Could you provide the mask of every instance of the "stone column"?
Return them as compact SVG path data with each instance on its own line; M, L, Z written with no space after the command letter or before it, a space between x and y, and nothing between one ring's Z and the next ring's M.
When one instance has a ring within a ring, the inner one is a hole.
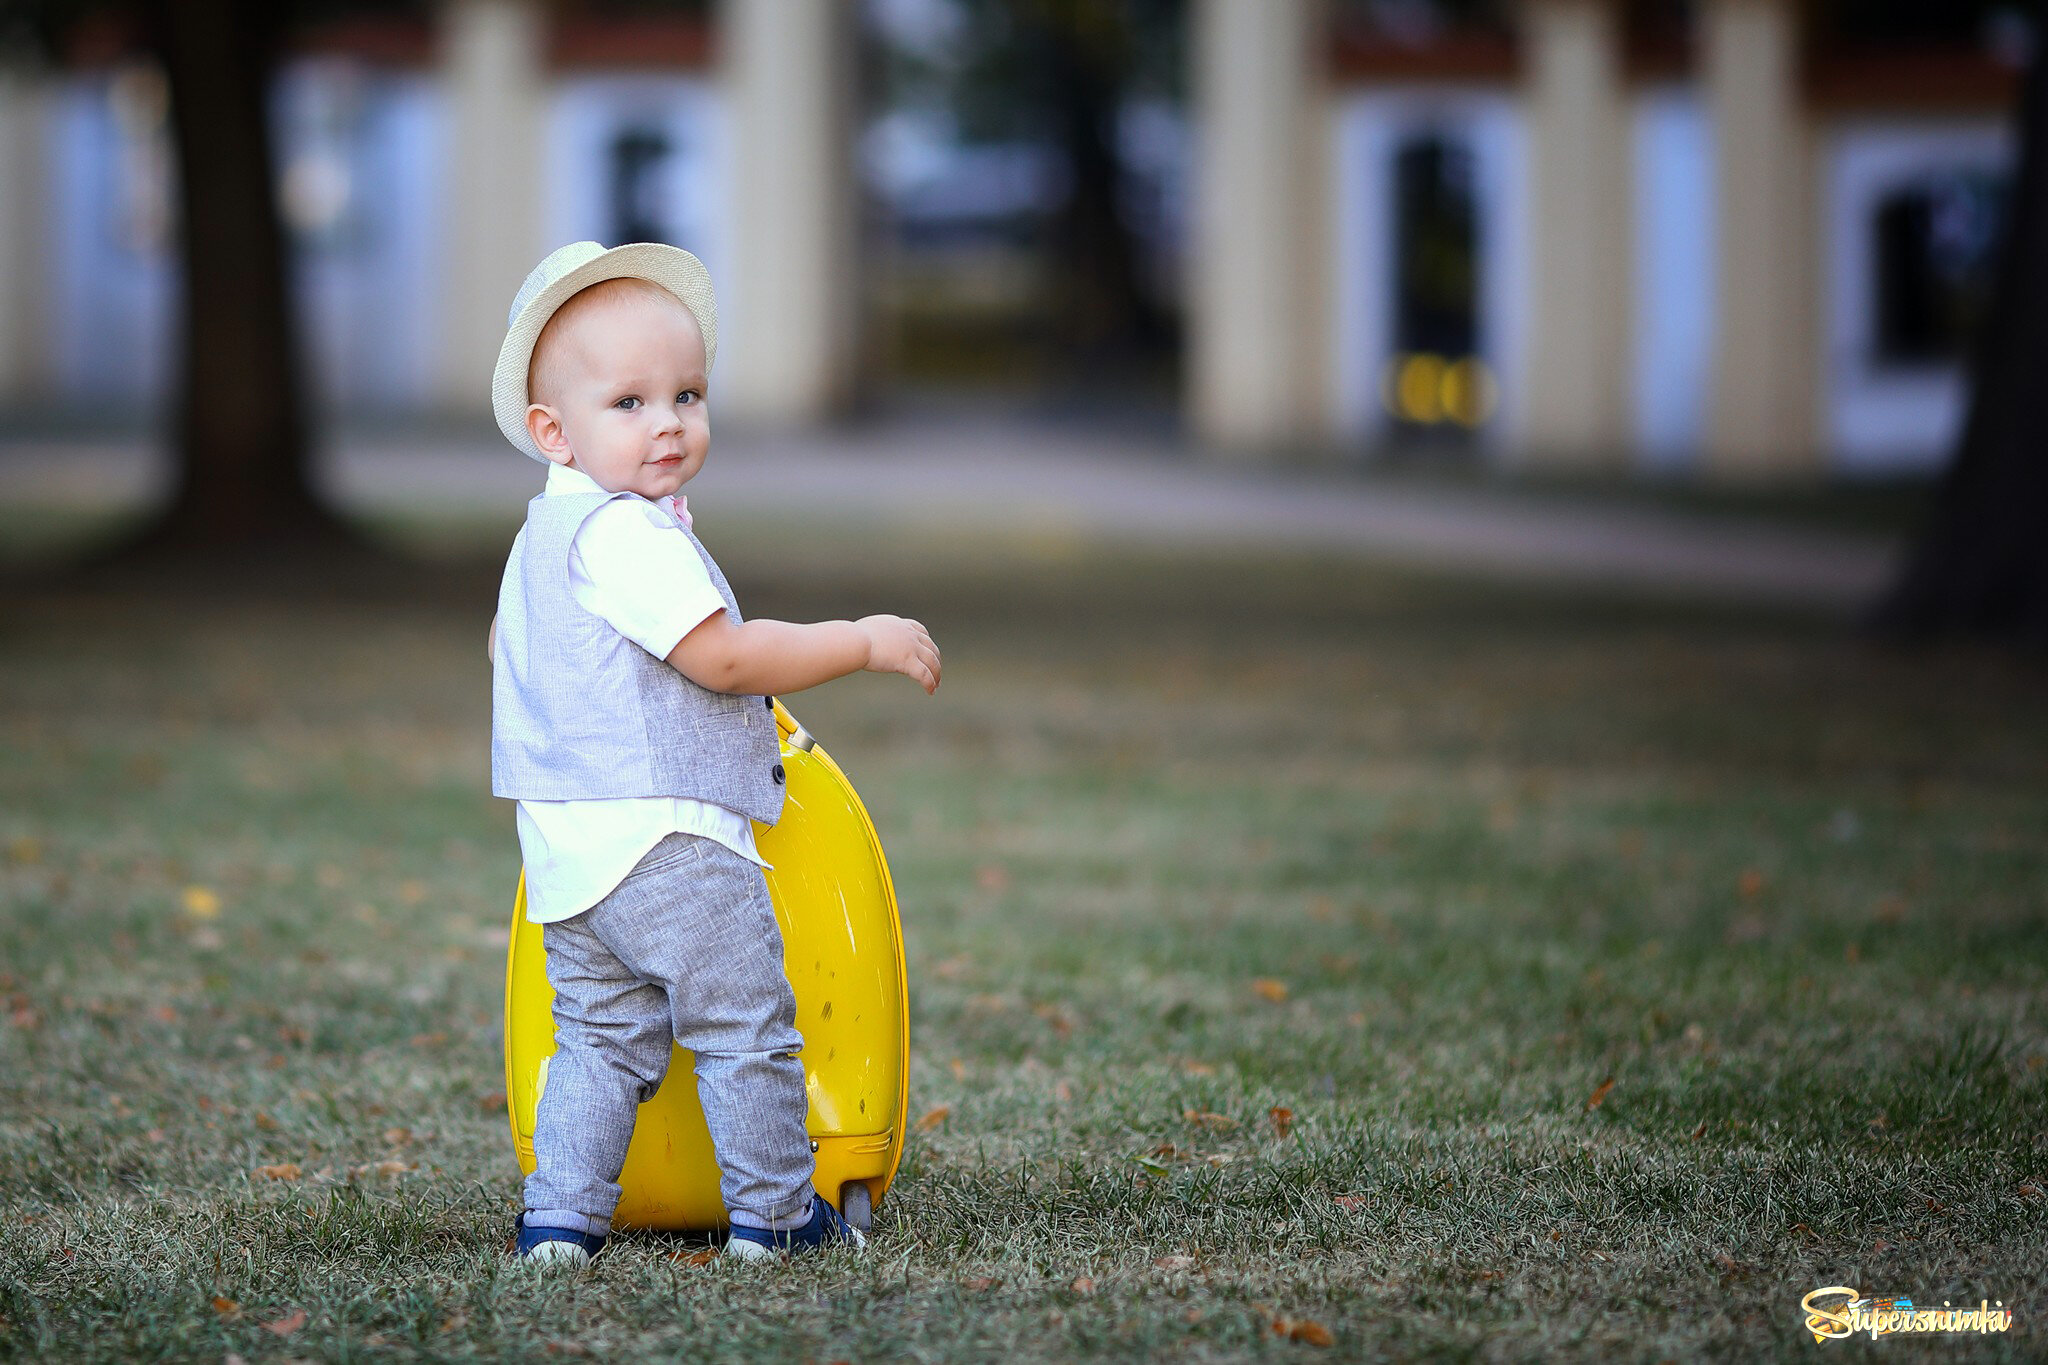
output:
M1716 306L1705 472L1716 479L1753 480L1812 472L1816 467L1819 368L1817 363L1818 287L1814 272L1813 152L1799 85L1799 6L1796 0L1707 0L1702 9L1706 86L1715 143Z
M1236 453L1268 449L1315 436L1324 426L1321 283L1327 272L1324 192L1318 169L1327 138L1317 120L1328 117L1323 96L1326 32L1318 0L1196 0L1192 13L1193 95L1197 156L1193 239L1187 285L1186 406L1193 431L1206 442Z
M44 150L50 82L30 71L0 66L0 403L32 402L48 396L55 380L49 363L54 351L47 287L49 239L46 220L52 189Z
M1612 0L1529 0L1522 7L1530 156L1530 302L1523 459L1528 465L1555 468L1619 467L1627 462L1631 277L1628 114L1620 68L1618 16Z
M774 422L806 422L827 416L847 400L855 378L858 245L854 197L852 81L855 58L852 7L837 0L726 0L719 12L724 91L731 118L731 267L719 281L721 333L713 409Z
M487 408L491 371L506 330L508 310L525 275L554 244L544 241L547 76L543 65L544 9L536 0L446 0L442 10L442 62L449 110L444 183L438 386L443 404L460 411Z

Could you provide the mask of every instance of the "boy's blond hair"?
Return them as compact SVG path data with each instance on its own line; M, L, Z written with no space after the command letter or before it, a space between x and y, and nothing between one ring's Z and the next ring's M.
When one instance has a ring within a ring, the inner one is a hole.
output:
M675 307L695 319L688 308L673 293L654 282L636 277L620 277L599 281L578 291L562 304L547 321L535 341L527 379L528 399L535 403L554 403L561 383L565 349L561 344L564 321L613 303L636 300Z

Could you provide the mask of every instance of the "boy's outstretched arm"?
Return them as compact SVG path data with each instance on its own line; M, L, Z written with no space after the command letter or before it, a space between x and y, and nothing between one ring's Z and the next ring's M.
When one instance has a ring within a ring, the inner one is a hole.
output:
M938 689L941 670L940 653L921 623L892 615L804 624L758 618L735 627L724 612L713 612L674 647L666 661L695 683L718 692L773 696L800 691L857 671L900 672L918 682L929 695Z

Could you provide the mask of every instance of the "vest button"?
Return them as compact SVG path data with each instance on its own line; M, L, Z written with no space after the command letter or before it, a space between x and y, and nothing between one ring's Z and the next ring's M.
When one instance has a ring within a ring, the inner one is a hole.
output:
M764 704L767 709L772 712L774 705L774 697L772 695L764 697Z
M785 780L785 774L783 766L779 763L777 763L771 767L770 774L773 782L778 785L782 784Z

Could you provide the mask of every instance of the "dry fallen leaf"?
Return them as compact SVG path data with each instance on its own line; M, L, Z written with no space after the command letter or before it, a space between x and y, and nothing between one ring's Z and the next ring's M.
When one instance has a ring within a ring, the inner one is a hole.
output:
M224 1318L232 1318L239 1315L240 1306L238 1302L224 1296L216 1295L211 1298L211 1305L215 1312Z
M1765 875L1759 868L1751 867L1743 870L1738 877L1738 891L1745 898L1752 898L1761 893L1765 885Z
M1182 1271L1194 1268L1197 1262L1195 1257L1177 1254L1159 1258L1154 1261L1155 1267L1167 1271Z
M679 1259L686 1265L694 1267L700 1267L712 1264L718 1259L719 1253L716 1249L707 1247L688 1254L677 1253L675 1259Z
M1706 1122L1702 1120L1689 1135L1694 1140L1698 1140L1704 1137L1708 1126Z
M1065 1080L1061 1080L1056 1083L1054 1090L1055 1097L1058 1101L1063 1103L1071 1101L1073 1093L1071 1084Z
M1008 887L1010 880L1007 870L999 864L989 863L978 867L976 873L977 884L983 891L1000 892Z
M275 1119L266 1112L258 1110L254 1116L254 1122L259 1129L265 1131L277 1131L280 1126Z
M961 1287L971 1292L979 1293L990 1289L996 1283L992 1277L973 1277L960 1281Z
M1615 1080L1614 1076L1608 1076L1594 1089L1585 1102L1585 1109L1589 1111L1600 1107L1615 1085Z
M1252 988L1256 994L1271 1002L1283 1002L1288 998L1289 989L1286 983L1274 978L1257 978L1252 983Z
M221 909L220 897L213 890L199 885L187 885L181 894L181 902L185 912L197 919L212 919L218 917Z
M1334 1337L1322 1324L1310 1319L1296 1319L1285 1316L1269 1316L1269 1329L1274 1335L1300 1341L1308 1344L1327 1347L1334 1343ZM1261 1309L1270 1314L1270 1309Z
M965 1081L967 1074L967 1068L963 1059L956 1057L949 1062L949 1068L956 1081Z
M2023 1183L2018 1186L2016 1191L2022 1198L2039 1198L2043 1196L2044 1192L2040 1186L2033 1183Z
M394 1127L384 1130L383 1139L386 1144L392 1146L404 1146L412 1141L412 1134L409 1129L402 1127Z
M1187 1061L1182 1064L1182 1070L1188 1075L1207 1076L1216 1074L1216 1069L1212 1064L1196 1061Z
M1290 1133L1294 1117L1292 1109L1277 1106L1269 1109L1269 1119L1276 1137L1286 1138Z
M372 1169L377 1176L386 1178L399 1176L417 1169L417 1164L393 1159L376 1163Z
M1074 1293L1080 1296L1087 1296L1093 1294L1095 1287L1095 1282L1091 1277L1081 1276L1072 1281L1071 1288Z
M301 1167L296 1163L287 1162L256 1167L252 1173L257 1178L276 1181L295 1181L301 1178Z
M1189 1109L1184 1111L1184 1119L1195 1127L1221 1131L1234 1129L1237 1125L1235 1120L1223 1114L1207 1111Z
M507 1095L503 1092L492 1092L479 1098L477 1102L478 1108L486 1113L505 1109L507 1102Z
M1050 1004L1041 1004L1033 1008L1033 1014L1050 1024L1057 1035L1064 1038L1072 1034L1074 1026L1072 1019L1060 1007Z
M461 1308L457 1308L441 1321L440 1328L441 1333L448 1333L458 1331L468 1324L467 1312Z
M299 1309L284 1317L262 1324L263 1329L279 1337L287 1337L297 1332L307 1323L308 1316L305 1310Z
M1368 1206L1369 1197L1362 1195L1342 1195L1335 1197L1334 1202L1340 1207L1349 1211Z
M916 1121L915 1129L920 1132L928 1131L943 1123L951 1113L951 1105L939 1105L930 1109Z

